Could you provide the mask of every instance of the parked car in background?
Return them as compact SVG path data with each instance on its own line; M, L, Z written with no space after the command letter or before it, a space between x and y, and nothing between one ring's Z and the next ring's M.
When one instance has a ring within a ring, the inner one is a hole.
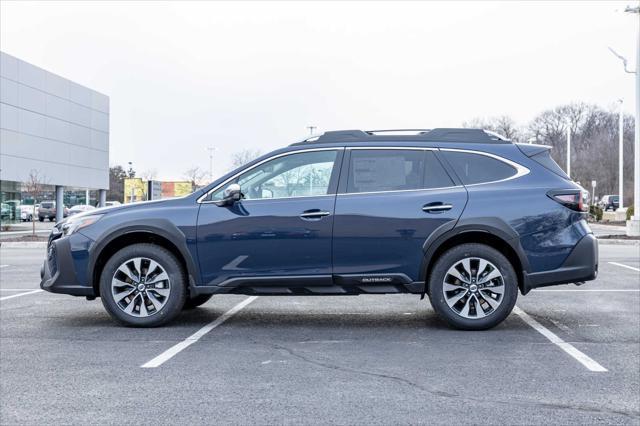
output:
M38 212L38 218L41 223L46 219L53 222L56 218L56 201L43 201L40 205ZM67 217L69 209L65 206L63 209L63 217Z
M598 204L605 211L610 211L608 210L614 211L619 208L619 196L617 195L606 195L602 197Z
M110 207L117 206L121 205L121 202L117 201L106 201L104 207ZM96 202L95 207L99 207L99 203L97 203Z
M55 226L49 238L47 253L41 272L43 290L100 299L112 318L128 326L148 327L166 324L184 310L204 304L215 294L286 295L341 295L405 293L427 296L439 316L453 327L479 331L500 324L512 311L519 293L524 295L534 288L570 283L582 284L597 277L599 246L586 221L583 189L569 178L551 158L549 146L513 143L492 133L477 129L439 129L419 131L416 135L392 135L393 131L331 131L262 156L186 197L129 204L70 217Z
M10 205L6 203L1 203L0 206L0 218L2 221L6 221L11 220L12 210Z
M21 205L20 206L20 217L21 221L26 222L34 220L34 215L37 215L40 204L33 205L29 205L23 204Z
M73 216L73 215L93 210L95 210L95 207L90 205L86 205L82 204L84 205L76 205L71 207L68 212L68 216Z

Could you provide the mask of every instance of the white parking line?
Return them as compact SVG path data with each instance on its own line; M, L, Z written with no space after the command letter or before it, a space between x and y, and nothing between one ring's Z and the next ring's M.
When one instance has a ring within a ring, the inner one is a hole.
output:
M2 301L14 298L28 295L38 293L44 291L40 289L36 289L38 290L35 290L23 293L16 294L8 296L0 297L0 301Z
M0 235L6 236L13 235L30 234L34 231L30 230L26 230L24 231L4 231L0 233ZM51 232L51 229L37 229L36 228L35 233L44 233Z
M30 288L0 288L0 291L23 291L34 290L36 289Z
M565 342L559 337L530 316L518 307L516 305L512 311L519 316L530 326L579 362L589 370L596 372L607 372L608 370L569 343Z
M625 268L638 272L640 272L640 269L627 265L616 262L607 262L610 264Z
M10 266L8 265L0 265L0 268L4 268Z
M222 315L179 343L175 345L151 360L141 366L141 368L154 368L158 367L191 345L195 343L201 338L209 332L223 323L246 306L259 297L257 296L251 296L236 305Z

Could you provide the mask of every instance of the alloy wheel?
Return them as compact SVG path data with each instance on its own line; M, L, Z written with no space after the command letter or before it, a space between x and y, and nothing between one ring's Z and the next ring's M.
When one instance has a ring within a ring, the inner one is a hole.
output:
M111 290L114 301L121 310L127 314L136 317L147 317L158 313L166 304L169 299L171 288L169 277L165 270L157 261L144 257L137 257L124 261L116 270L111 281Z
M467 257L457 262L449 268L443 281L443 295L448 306L459 316L469 319L479 319L491 315L501 304L504 297L505 286L503 277L499 269L489 261L478 257Z

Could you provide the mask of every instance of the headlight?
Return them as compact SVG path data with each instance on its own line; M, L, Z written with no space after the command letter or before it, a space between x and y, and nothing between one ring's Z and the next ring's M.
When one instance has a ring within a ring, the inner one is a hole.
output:
M80 217L68 219L66 223L62 227L62 232L64 236L70 235L79 230L93 224L99 220L103 216L100 214L95 215L81 216Z

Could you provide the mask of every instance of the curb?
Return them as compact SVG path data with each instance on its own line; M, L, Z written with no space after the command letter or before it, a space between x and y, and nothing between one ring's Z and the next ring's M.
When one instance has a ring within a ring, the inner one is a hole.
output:
M5 248L39 248L46 249L47 245L47 242L40 242L36 241L26 242L4 242L0 241L0 247Z
M597 238L598 243L602 245L627 245L640 246L640 240L636 240L616 239L605 239Z

